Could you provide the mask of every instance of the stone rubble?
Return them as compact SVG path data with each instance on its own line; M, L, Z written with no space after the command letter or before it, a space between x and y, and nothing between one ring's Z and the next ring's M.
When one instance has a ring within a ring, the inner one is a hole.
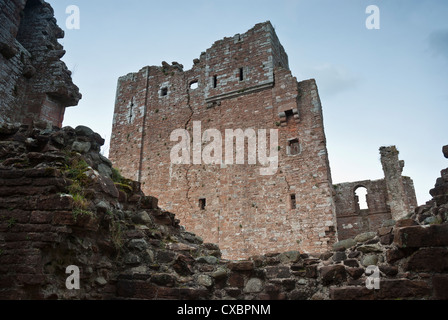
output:
M229 261L221 258L221 251L215 244L205 243L200 237L187 231L172 213L159 209L156 199L141 192L139 183L122 178L100 152L104 139L86 127L58 129L39 122L32 125L0 124L0 299L168 299L205 300L219 299L262 300L425 299L448 299L448 232L447 169L443 170L431 194L435 198L417 209L412 216L398 221L385 221L377 232L369 232L335 243L331 251L321 254L306 253L295 251L254 256L246 260ZM67 278L66 268L73 264L80 268L80 290L68 291L64 285ZM379 268L380 290L368 289L366 268L374 264Z

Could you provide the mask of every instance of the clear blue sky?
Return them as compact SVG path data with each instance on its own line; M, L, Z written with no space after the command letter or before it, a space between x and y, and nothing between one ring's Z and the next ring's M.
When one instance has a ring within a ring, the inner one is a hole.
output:
M192 61L219 39L245 32L259 22L271 21L289 57L290 68L299 81L311 78L316 78L323 106L325 126L333 183L384 178L378 154L380 146L396 145L406 165L403 174L414 179L419 205L430 199L429 189L433 188L441 169L448 167L448 162L441 153L442 146L448 144L448 0L278 0L274 1L258 0L221 1L211 0L170 1L134 0L121 1L109 0L46 0L53 6L58 23L65 31L65 38L60 40L67 52L63 59L73 74L74 81L80 88L83 97L78 106L67 110L64 123L69 126L86 125L102 135L106 140L110 139L117 81L120 76L137 71L147 65L161 65L162 61L177 61L189 69L193 65ZM368 16L365 12L368 5L377 5L380 10L380 30L368 30L364 24ZM80 8L80 30L66 29L66 8L71 4ZM106 145L104 152L109 153Z

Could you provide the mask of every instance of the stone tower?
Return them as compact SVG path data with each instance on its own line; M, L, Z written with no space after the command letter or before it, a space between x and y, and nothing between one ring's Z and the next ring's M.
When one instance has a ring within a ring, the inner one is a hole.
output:
M195 61L192 69L184 71L183 66L176 62L169 64L163 61L162 66L149 66L120 78L118 83L111 141L110 158L123 175L141 182L144 191L158 198L160 207L175 213L187 229L203 237L205 241L219 244L225 258L237 259L264 253L297 250L308 252L324 252L336 240L336 221L333 191L323 124L322 108L315 80L297 81L289 69L287 56L270 22L255 25L247 32L217 41ZM226 134L230 131L247 134L243 147L246 154L242 165L236 161L230 164L223 155L233 155L237 158L239 149L223 150L222 157L216 158L216 149L209 154L219 160L211 164L205 163L195 150L207 154L207 147L218 138L217 133L221 133L223 149L226 141L239 141ZM278 166L271 174L263 175L259 169L266 169L266 163L252 161L257 154L251 147L257 144L259 157L263 129L268 133L265 140L271 154L278 152ZM171 162L171 154L180 137L172 136L174 130L184 130L189 140L187 161L180 164ZM199 142L192 139L198 130L203 135Z

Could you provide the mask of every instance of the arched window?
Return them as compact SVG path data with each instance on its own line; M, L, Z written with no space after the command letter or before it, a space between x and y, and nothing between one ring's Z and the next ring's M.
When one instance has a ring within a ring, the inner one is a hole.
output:
M364 186L360 186L355 189L355 203L357 204L357 208L359 208L359 210L364 210L369 209L368 206L367 201L367 197L368 191L367 193L367 188L363 187Z

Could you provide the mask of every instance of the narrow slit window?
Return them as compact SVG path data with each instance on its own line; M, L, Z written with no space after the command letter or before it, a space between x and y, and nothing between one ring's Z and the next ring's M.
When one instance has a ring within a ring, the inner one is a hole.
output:
M244 80L244 72L243 68L239 68L239 80L242 81Z
M168 94L168 87L165 87L161 88L161 90L160 95L163 96L167 96Z
M296 209L297 207L296 200L296 196L295 194L291 194L290 197L290 203L291 209Z
M206 206L206 200L205 198L201 198L200 200L199 198L199 206L200 210L205 210Z
M132 98L129 109L129 114L128 123L131 123L133 118L134 101L134 100Z
M212 82L213 88L217 88L217 76L215 76L217 75L213 76L213 78Z

